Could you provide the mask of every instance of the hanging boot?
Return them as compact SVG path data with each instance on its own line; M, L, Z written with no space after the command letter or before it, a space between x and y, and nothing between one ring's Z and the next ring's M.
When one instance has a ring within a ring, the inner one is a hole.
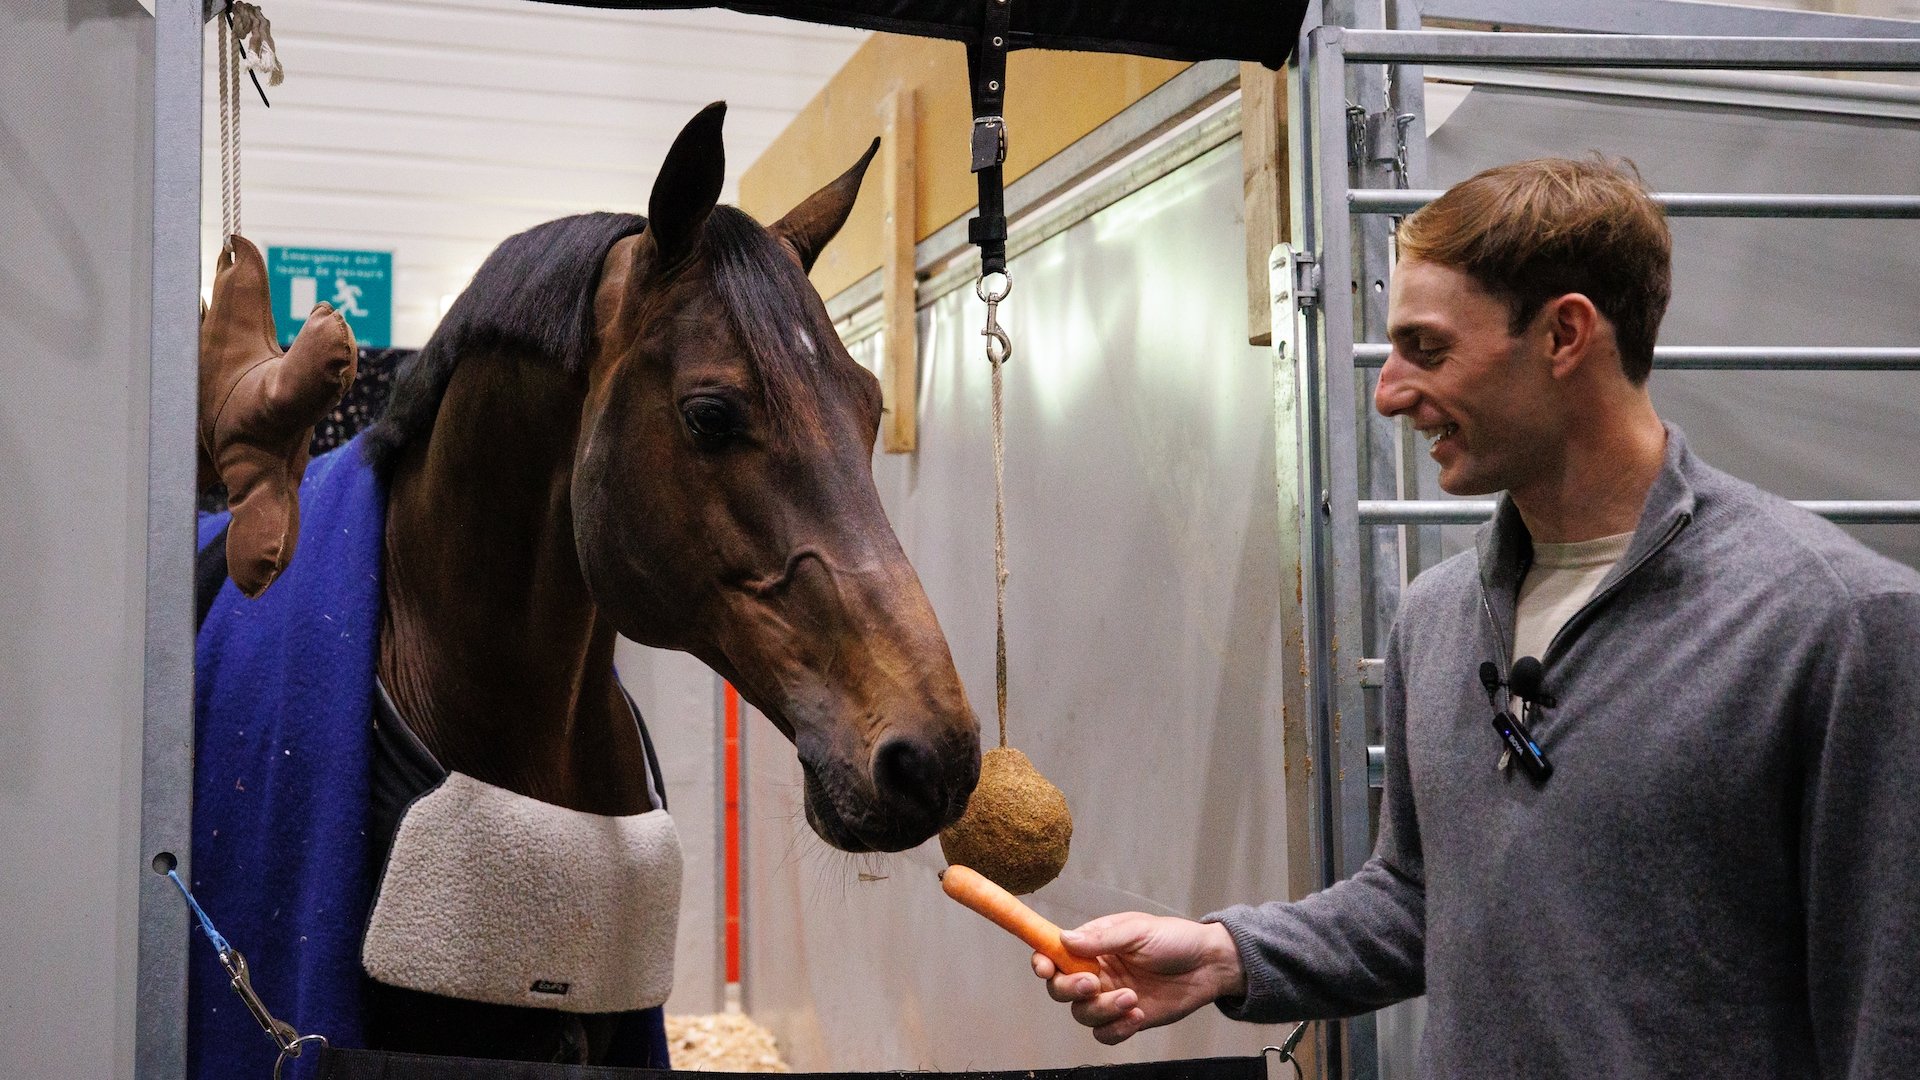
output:
M348 322L325 302L316 305L291 347L283 354L277 342L264 260L256 247L238 234L230 237L217 263L211 303L202 320L199 367L199 482L203 492L217 480L227 486L232 520L227 539L229 576L248 598L257 598L288 565L295 548L299 523L298 487L308 461L313 428L336 405L354 380L357 350Z

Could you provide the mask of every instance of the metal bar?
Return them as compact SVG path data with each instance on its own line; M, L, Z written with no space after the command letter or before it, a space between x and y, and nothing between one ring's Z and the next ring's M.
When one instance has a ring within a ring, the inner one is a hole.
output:
M1405 78L1419 78L1416 66L1371 64L1346 66L1345 89L1348 153L1343 157L1349 189L1413 187L1400 168L1403 128L1397 123ZM1380 217L1354 216L1348 221L1353 289L1327 293L1329 304L1345 298L1354 311L1353 340L1385 338L1389 311L1386 285L1393 263L1393 223ZM1397 424L1371 409L1373 372L1361 372L1356 376L1353 396L1340 402L1354 429L1358 485L1354 498L1391 499L1419 496L1399 489L1402 445ZM1400 536L1381 532L1359 534L1359 638L1341 636L1341 642L1357 644L1363 653L1381 648L1400 599ZM1386 29L1387 4L1346 1L1330 6L1324 21L1356 29ZM1370 736L1378 722L1367 716ZM1409 28L1419 29L1416 17Z
M1669 100L1692 106L1725 106L1911 120L1920 119L1920 87L1817 76L1805 76L1771 72L1670 70L1655 72L1596 69L1574 72L1561 69L1522 67L1479 67L1470 65L1423 69L1433 81L1479 86L1508 87L1531 91L1544 90L1631 99L1636 101Z
M1888 219L1920 219L1920 197L1892 195L1766 194L1724 193L1657 193L1653 196L1669 217ZM1441 190L1401 190L1374 189L1351 192L1348 206L1357 215L1406 215L1414 212L1441 196Z
M1367 777L1368 787L1374 789L1380 789L1384 787L1385 756L1385 745L1371 744L1367 746Z
M1846 371L1920 371L1920 348L1902 347L1766 346L1655 346L1653 363L1656 369L1675 370ZM1360 367L1377 367L1385 364L1391 347L1381 343L1365 343L1354 346L1355 362Z
M1718 68L1752 70L1827 70L1920 71L1920 51L1911 39L1881 38L1708 37L1618 34L1512 33L1345 30L1343 43L1346 62L1456 63L1628 68Z
M199 0L158 0L154 7L151 67L151 252L148 266L149 309L144 660L139 860L121 872L137 875L138 921L136 988L128 996L134 1023L134 1071L143 1080L178 1080L186 1074L187 913L167 878L146 869L163 853L171 854L184 874L190 870L193 721L193 580L201 176L202 6Z
M1315 755L1317 868L1326 886L1354 874L1372 849L1370 801L1365 777L1365 704L1356 666L1341 663L1338 647L1343 640L1360 656L1360 530L1354 511L1359 487L1352 359L1354 311L1350 298L1352 221L1343 209L1349 184L1346 115L1346 67L1339 52L1340 28L1320 25L1306 34L1299 67L1305 151L1294 156L1307 170L1294 196L1305 202L1294 216L1300 250L1316 254L1323 282L1320 301L1308 308L1298 364L1305 502L1302 524L1308 705ZM1363 1080L1379 1075L1376 1032L1371 1016L1343 1021L1327 1040L1328 1075Z
M1413 500L1385 501L1369 500L1360 502L1358 509L1359 520L1364 524L1375 526L1415 524L1472 524L1486 521L1492 517L1498 503L1491 500Z
M1361 523L1373 526L1412 524L1472 524L1489 520L1498 504L1491 500L1426 501L1371 501L1360 501L1358 512ZM1872 523L1920 523L1920 500L1809 500L1793 502L1800 508L1834 522L1859 524Z
M1600 5L1587 0L1421 0L1422 13L1428 20L1599 33L1619 33L1623 27L1644 34L1695 34L1768 35L1788 37L1920 38L1920 22L1896 19L1689 0L1614 0Z

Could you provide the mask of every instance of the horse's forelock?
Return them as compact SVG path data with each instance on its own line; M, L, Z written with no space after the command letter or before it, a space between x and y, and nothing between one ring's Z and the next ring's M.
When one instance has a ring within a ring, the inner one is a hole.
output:
M766 411L776 432L788 436L819 422L820 382L824 379L847 383L850 390L855 373L845 365L820 362L822 342L833 340L835 333L804 271L772 235L747 213L730 206L719 206L708 217L701 246L717 294L741 346L746 350L761 384Z

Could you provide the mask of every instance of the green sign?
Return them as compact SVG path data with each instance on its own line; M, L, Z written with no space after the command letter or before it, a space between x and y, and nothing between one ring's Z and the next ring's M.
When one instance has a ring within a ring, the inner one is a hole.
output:
M359 345L378 348L392 347L392 252L283 247L268 248L267 262L274 319L282 347L292 343L316 303L325 302L345 316Z

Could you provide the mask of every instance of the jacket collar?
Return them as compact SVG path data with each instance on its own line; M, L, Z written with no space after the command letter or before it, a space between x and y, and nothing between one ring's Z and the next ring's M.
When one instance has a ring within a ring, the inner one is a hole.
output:
M1668 541L1677 527L1696 513L1698 498L1691 476L1700 467L1679 427L1666 423L1667 441L1662 469L1649 490L1627 552L1596 588L1596 596L1628 573ZM1509 493L1501 493L1494 516L1477 534L1476 545L1482 582L1492 596L1501 599L1508 615L1521 581L1532 561L1532 540Z

